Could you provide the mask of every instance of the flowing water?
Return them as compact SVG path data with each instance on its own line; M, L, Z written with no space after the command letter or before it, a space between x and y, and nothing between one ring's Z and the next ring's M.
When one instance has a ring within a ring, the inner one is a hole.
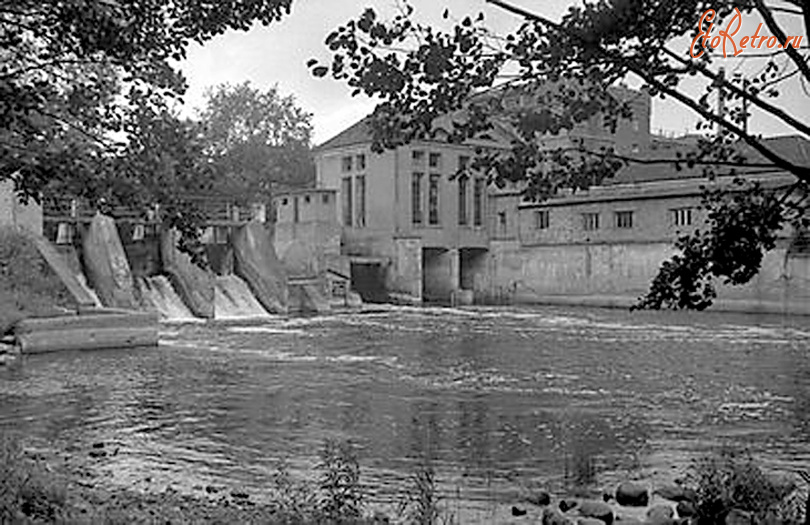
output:
M262 306L250 290L246 282L236 275L216 276L215 281L215 319L241 319L269 317L268 313Z
M135 488L145 480L187 488L206 483L241 486L257 492L269 482L280 458L301 470L317 462L317 452L326 438L349 439L357 444L365 479L379 501L392 500L418 465L430 462L449 498L458 507L478 508L478 522L490 522L481 509L493 501L511 504L520 486L537 482L556 489L571 484L601 486L633 474L658 483L682 474L691 459L721 445L746 447L768 467L784 471L810 464L810 331L806 321L717 314L630 313L622 311L559 308L499 309L393 308L371 314L351 314L293 319L272 318L248 325L217 323L164 326L160 348L28 356L17 366L0 371L0 430L11 429L80 451L99 441L117 444L118 455L93 460L94 469Z
M174 289L167 277L163 276L153 276L144 278L137 278L136 283L141 296L147 305L157 310L160 315L161 319L169 321L190 321L195 319L194 315L183 302Z

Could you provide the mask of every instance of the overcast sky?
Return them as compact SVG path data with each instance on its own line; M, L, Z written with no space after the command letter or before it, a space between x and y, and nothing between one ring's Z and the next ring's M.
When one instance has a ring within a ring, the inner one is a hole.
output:
M204 88L223 83L238 83L246 81L263 90L277 84L282 94L294 94L299 106L313 114L314 144L321 143L357 121L373 109L373 102L361 96L353 98L345 85L326 78L314 78L305 65L310 58L318 58L328 64L329 53L322 42L331 31L371 7L384 16L394 16L396 0L294 0L292 14L267 27L258 26L248 32L233 32L220 36L202 46L192 47L185 62L181 66L189 82L185 112L190 114L202 104ZM514 28L521 22L513 16L481 0L410 0L420 21L439 24L445 7L450 9L451 18L460 19L467 15L484 11L488 26L502 33ZM673 102L653 101L652 130L678 134L694 131L697 116ZM806 122L810 120L810 100L797 81L782 92L778 103ZM570 0L514 0L515 4L557 20L574 1ZM768 135L789 133L788 129L766 116L755 115L750 123L750 129ZM738 68L759 70L764 62L754 58L728 58L729 71ZM740 35L753 33L757 20L747 20ZM801 23L789 23L790 34L804 34Z

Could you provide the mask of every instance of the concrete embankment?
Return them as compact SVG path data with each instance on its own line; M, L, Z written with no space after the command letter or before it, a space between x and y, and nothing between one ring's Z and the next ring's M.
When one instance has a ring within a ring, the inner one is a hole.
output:
M195 316L206 319L212 319L215 315L215 283L213 274L195 265L187 254L181 252L177 247L177 232L172 230L164 232L161 238L161 260L163 268L173 287L184 303Z
M238 229L232 240L235 260L235 273L245 281L256 298L268 312L280 314L287 312L288 298L287 275L275 252L270 235L260 223L249 223Z
M629 309L638 302L638 297L622 295L529 295L523 296L518 293L513 300L515 304L549 305L556 306L579 306L603 308ZM735 313L778 315L803 315L810 316L810 301L785 301L746 299L717 299L711 307L711 311Z
M56 317L24 319L18 322L14 329L14 335L17 345L23 353L40 353L67 350L87 350L130 347L153 346L158 345L158 320L157 313L102 309L88 311L80 315L68 315Z
M133 278L128 260L119 236L114 220L99 213L93 219L82 241L82 258L89 282L95 291L104 306L115 308L137 309L138 304L135 298Z

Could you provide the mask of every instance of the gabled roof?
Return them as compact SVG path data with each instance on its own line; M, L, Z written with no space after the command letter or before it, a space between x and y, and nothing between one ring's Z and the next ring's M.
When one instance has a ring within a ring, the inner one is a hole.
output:
M319 151L335 149L343 147L361 144L371 143L372 139L372 133L368 123L368 117L365 117L325 142L315 147L314 150Z
M314 148L314 152L318 152L371 143L373 139L368 116L364 118L325 142ZM470 145L490 145L504 147L510 144L513 137L503 126L495 121L492 131L480 139L471 141ZM434 122L434 130L441 130L451 123L451 116L438 117ZM447 143L446 141L425 139L424 142L434 142Z

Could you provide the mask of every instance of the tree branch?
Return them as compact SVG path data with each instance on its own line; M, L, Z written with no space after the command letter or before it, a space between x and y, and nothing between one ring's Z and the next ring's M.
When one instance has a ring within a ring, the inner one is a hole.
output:
M711 80L716 83L721 83L723 89L726 89L768 112L772 114L803 133L810 135L810 126L806 125L776 106L768 103L740 88L711 71L704 65L697 62L691 62L673 52L667 48L662 46L661 50L666 54L675 60L688 67L692 66L698 71Z
M810 167L799 166L776 154L738 126L713 113L679 91L666 85L657 79L642 66L604 49L601 45L590 42L585 42L582 38L558 24L544 17L506 3L502 0L486 0L486 1L529 20L535 21L552 28L575 40L585 47L594 51L620 64L653 86L659 91L668 95L677 100L700 115L705 119L725 128L741 139L777 166L792 173L805 181L810 182ZM760 3L762 0L754 0ZM802 62L805 67L808 65Z
M564 148L560 151L577 151L603 158L615 158L624 162L645 165L677 164L709 165L714 166L737 167L744 167L776 170L779 167L773 163L750 163L735 161L729 161L690 159L684 158L648 159L635 157L631 157L614 153L608 153L580 148Z
M779 42L784 42L785 46L784 51L798 67L806 79L810 81L810 67L807 62L798 51L787 43L785 34L774 18L768 7L764 4L763 0L754 0L758 10L763 18L767 26Z

